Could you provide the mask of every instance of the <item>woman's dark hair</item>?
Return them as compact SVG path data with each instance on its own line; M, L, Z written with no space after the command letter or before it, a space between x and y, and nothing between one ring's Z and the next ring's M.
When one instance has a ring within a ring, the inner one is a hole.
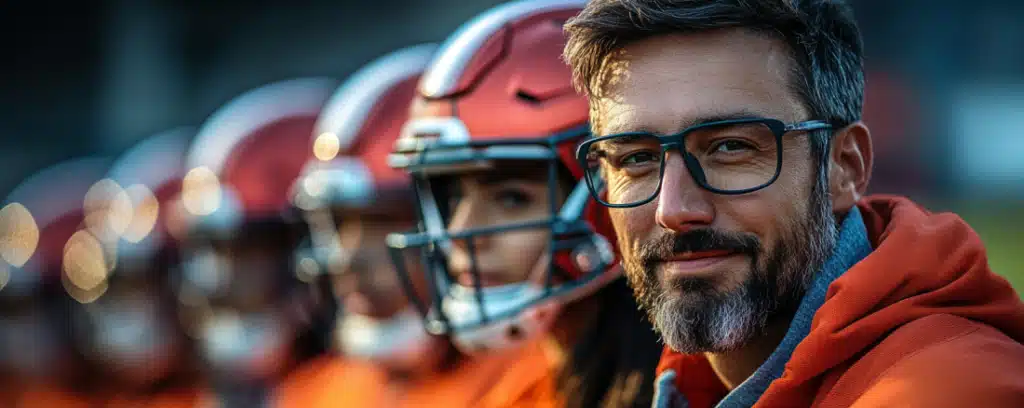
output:
M566 399L566 408L617 407L651 407L655 372L663 346L651 325L639 308L625 279L617 279L594 295L599 305L598 313L591 326L582 333L581 340L575 345L558 382L560 394Z

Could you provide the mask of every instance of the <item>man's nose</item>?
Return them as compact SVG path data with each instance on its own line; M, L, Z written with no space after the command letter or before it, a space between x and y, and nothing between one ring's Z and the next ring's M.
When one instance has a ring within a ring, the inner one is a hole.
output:
M691 229L710 224L714 218L713 206L708 198L709 193L697 185L686 166L682 157L676 152L667 152L665 160L665 166L661 189L657 201L656 221L664 228L680 232L685 232Z

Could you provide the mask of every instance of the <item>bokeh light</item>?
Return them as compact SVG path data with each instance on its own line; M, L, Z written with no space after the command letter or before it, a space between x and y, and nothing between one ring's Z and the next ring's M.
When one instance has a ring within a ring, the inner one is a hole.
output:
M39 242L40 232L35 220L29 210L23 205L19 203L12 203L0 209L0 258L15 267L23 267L35 252Z
M329 161L335 158L338 154L340 150L340 140L336 134L332 132L324 132L315 139L313 150L316 158L322 161Z
M159 201L155 196L150 189L143 185L139 184L128 187L125 191L132 204L133 210L130 221L121 237L129 242L138 243L147 237L153 230L159 217L160 209Z
M87 231L79 230L69 238L65 246L62 260L63 272L63 280L68 291L75 299L83 303L93 302L99 295L95 293L105 291L106 281L109 270L106 259L105 250L101 242Z
M114 241L126 230L132 219L133 208L131 199L122 187L114 181L109 179L104 179L95 183L87 192L84 200L85 224L88 230L96 237L106 242Z
M217 175L210 169L206 167L198 167L189 171L184 178L182 184L182 201L185 208L188 212L194 215L201 216L212 214L220 207L221 197L220 184Z

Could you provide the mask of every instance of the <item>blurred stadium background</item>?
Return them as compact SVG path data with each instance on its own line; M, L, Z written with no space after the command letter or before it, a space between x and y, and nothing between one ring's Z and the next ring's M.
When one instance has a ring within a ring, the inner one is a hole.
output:
M312 75L342 78L374 57L401 46L442 39L464 20L500 2L492 0L292 1L224 1L110 0L103 2L8 2L0 7L0 26L6 54L0 67L0 188L4 195L28 174L62 160L87 154L116 155L140 139L174 126L198 124L216 108L246 90L281 79ZM974 225L988 246L993 267L1024 291L1024 254L1020 231L1024 228L1024 38L1024 2L1013 0L853 0L867 45L868 91L865 116L875 135L877 158L873 182L874 192L906 194L934 209L957 211Z

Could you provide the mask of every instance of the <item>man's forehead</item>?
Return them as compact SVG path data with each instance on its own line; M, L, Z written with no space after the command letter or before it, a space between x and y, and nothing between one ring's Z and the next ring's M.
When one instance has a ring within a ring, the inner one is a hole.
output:
M602 80L605 85L601 96L593 99L595 120L595 133L602 135L633 131L644 131L656 133L672 133L710 117L731 117L741 112L787 120L796 120L803 115L803 108L789 84L791 65L786 46L780 41L743 30L735 29L685 35L668 35L650 38L627 46L607 61Z

